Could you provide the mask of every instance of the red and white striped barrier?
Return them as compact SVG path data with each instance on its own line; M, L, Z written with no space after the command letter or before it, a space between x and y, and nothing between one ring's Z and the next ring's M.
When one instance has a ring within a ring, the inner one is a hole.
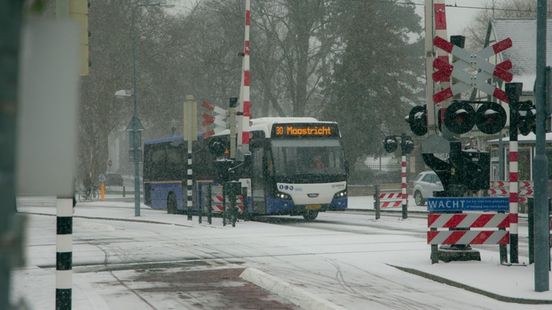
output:
M505 245L509 243L509 232L504 230L488 231L457 230L455 231L429 231L427 235L428 239L428 244L435 245L442 244L446 244L450 245L455 244L465 245L472 244L500 244Z
M223 200L222 189L219 191L215 192L215 190L212 191L212 198L211 196L212 202L212 212L215 213L222 213L224 210ZM242 195L238 195L236 196L237 200L237 206L239 210L239 213L243 213L245 209L245 206L243 201L243 197ZM227 209L230 205L230 203L228 197L226 197L226 203Z
M408 199L408 195L401 192L381 192L379 195L380 202L380 206L381 208L394 207L399 207L402 205L403 199L403 195L406 196L404 199Z
M516 202L512 196L515 197L517 196L517 203L527 203L528 199L527 198L533 197L534 193L533 184L531 181L522 181L514 182L519 186L515 186L512 188L518 192L514 195L510 195L510 182L504 181L490 181L490 188L488 192L490 196L509 196L512 203ZM514 171L512 171L514 179L516 177L517 173Z
M432 245L445 244L451 245L454 244L466 245L471 244L500 244L504 245L509 243L509 232L505 229L510 227L511 218L511 214L495 213L468 213L452 214L430 213L428 216L428 228L433 229L427 232L427 243ZM497 230L453 230L456 229L470 229L472 228L494 228Z
M243 52L242 75L240 91L240 103L238 111L242 114L237 116L238 132L237 141L238 145L243 155L249 151L249 138L250 140L249 125L251 114L250 85L251 81L250 68L250 43L251 9L251 0L245 0L245 24L244 41Z

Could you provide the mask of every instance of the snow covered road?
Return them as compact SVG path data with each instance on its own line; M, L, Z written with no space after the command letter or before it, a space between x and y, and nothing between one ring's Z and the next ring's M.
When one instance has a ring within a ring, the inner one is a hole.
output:
M317 222L305 223L295 218L283 217L266 219L260 222L239 222L235 228L221 225L220 219L215 219L213 225L187 221L185 216L173 215L144 208L139 222L134 222L132 203L116 202L101 206L97 204L81 204L76 208L74 224L74 309L148 309L215 308L222 306L231 309L244 308L242 304L225 296L245 293L224 293L221 287L206 285L200 278L208 279L212 270L233 270L253 267L320 298L338 307L354 309L547 309L551 305L526 305L503 302L398 270L391 265L428 270L437 270L451 278L473 275L473 284L496 285L497 293L510 296L552 300L552 293L535 294L525 278L532 274L532 267L507 268L498 264L498 254L494 251L482 250L483 262L471 262L430 265L429 248L425 241L426 220L413 218L402 220L395 216L385 216L376 222L370 214L354 214L332 213L322 214ZM37 309L52 309L55 289L55 216L29 215L27 250L27 267L16 271L14 298L23 296ZM32 213L54 214L54 208L47 206L24 206L20 205L20 211ZM291 307L284 296L276 296L276 291L263 296L262 300L275 300L283 307ZM499 276L512 272L517 284L505 285ZM219 279L223 287L240 287L237 279ZM483 279L496 277L496 282Z

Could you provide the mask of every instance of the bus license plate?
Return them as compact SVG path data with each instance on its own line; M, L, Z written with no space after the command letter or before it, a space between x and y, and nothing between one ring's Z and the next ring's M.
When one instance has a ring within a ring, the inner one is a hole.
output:
M313 204L309 205L306 205L306 209L309 210L317 210L321 209L321 205L317 204Z

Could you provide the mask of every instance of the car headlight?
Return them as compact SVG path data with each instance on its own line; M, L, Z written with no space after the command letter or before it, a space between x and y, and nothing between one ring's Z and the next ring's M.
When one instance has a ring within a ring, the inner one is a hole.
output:
M347 190L342 190L344 191L341 191L335 194L334 197L335 198L342 198L347 196Z
M277 192L275 196L276 196L276 198L287 200L291 200L291 196L285 193L279 192Z

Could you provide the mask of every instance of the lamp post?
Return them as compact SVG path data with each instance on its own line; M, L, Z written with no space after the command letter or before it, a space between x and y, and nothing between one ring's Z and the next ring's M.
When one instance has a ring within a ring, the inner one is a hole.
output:
M136 10L140 7L149 7L154 6L167 7L174 7L171 5L166 5L164 1L158 1L160 2L148 3L136 3L131 9L132 13L131 18L132 55L133 67L133 86L132 90L133 104L133 115L131 120L127 129L129 132L129 140L131 157L134 162L134 182L135 188L134 193L135 199L135 216L140 216L140 182L139 163L141 159L141 132L144 129L138 117L137 104L138 96L137 87L136 64L136 37L135 28Z

